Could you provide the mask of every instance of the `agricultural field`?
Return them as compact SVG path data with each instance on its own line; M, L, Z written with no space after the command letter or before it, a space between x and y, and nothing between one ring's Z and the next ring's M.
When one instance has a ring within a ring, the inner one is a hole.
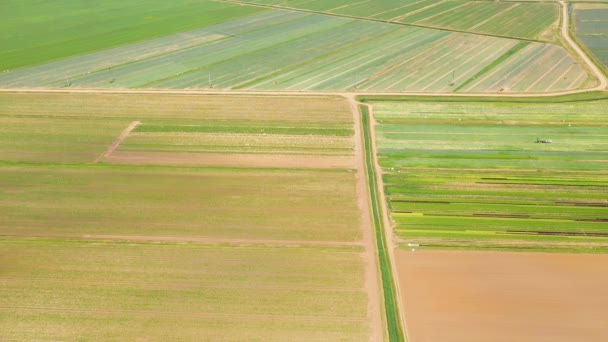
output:
M0 338L4 340L144 339L297 340L369 340L382 334L373 252L364 236L365 215L359 209L353 116L346 100L330 97L190 96L150 94L11 94L0 94L3 145L0 152L0 255L5 262L0 264ZM265 157L339 159L339 163L329 166L310 163L257 162ZM236 164L204 163L204 159L213 154L253 156ZM180 153L179 157L147 156L145 166L137 155L147 153ZM230 143L231 139L252 141L251 147ZM335 140L335 144L319 147L311 137L327 143ZM190 164L188 155L202 160Z
M586 48L590 50L591 52L600 63L606 73L608 69L608 4L603 5L597 4L576 4L574 7L574 27L578 40L582 42Z
M276 8L291 8L328 14L405 24L508 37L551 41L555 42L559 15L557 4L541 3L524 3L477 1L459 1L409 0L392 1L382 0L366 0L362 1L354 0L333 1L319 0L308 1L294 0L248 0L233 2L237 3L270 5Z
M213 25L226 21L265 12L262 8L248 7L208 0L195 1L185 0L177 0L169 3L163 0L133 0L129 1L105 0L94 5L78 0L61 0L49 2L7 0L0 3L0 71L17 69L138 42Z
M392 24L287 10L269 10L261 13L193 30L80 55L30 67L0 73L0 87L9 88L51 87L64 88L234 89L276 91L311 91L402 92L551 92L577 89L587 84L588 74L563 47L557 45Z
M599 342L607 340L608 336L603 317L608 314L608 297L606 293L608 277L605 271L608 255L588 254L460 251L398 250L397 255L402 297L407 304L405 309L408 320L410 341L479 342L491 341L550 342L566 342L576 340Z
M398 241L404 245L409 243L432 247L445 247L558 250L606 251L608 247L608 204L605 197L608 184L608 124L604 117L608 107L608 101L515 103L511 102L438 101L422 102L413 99L403 102L374 102L379 163L382 168L386 194Z

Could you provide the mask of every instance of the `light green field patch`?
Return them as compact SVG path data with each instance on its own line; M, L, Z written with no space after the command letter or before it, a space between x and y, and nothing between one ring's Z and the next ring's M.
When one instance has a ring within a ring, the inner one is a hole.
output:
M379 102L374 106L377 125L378 159L385 172L383 179L397 234L403 242L412 242L428 246L481 248L485 246L510 248L550 248L599 251L605 249L608 241L608 214L605 193L608 186L608 127L604 118L608 105L605 100L588 102L532 103L444 101L430 102Z

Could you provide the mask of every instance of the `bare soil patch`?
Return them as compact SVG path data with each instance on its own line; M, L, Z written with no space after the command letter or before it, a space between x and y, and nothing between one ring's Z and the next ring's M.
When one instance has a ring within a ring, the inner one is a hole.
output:
M399 270L399 281L408 322L409 336L413 342L436 341L536 341L608 341L608 331L605 327L605 319L608 313L608 255L453 251L422 251L396 250L396 260Z
M105 161L112 163L127 164L152 165L181 165L204 166L249 167L288 168L336 169L352 169L356 168L354 156L321 156L299 155L285 155L275 154L271 155L257 154L229 154L162 152L115 152L105 158Z

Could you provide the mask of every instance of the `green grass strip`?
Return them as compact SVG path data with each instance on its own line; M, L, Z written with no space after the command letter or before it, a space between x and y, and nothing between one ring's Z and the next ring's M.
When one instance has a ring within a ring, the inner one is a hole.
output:
M371 138L369 113L366 106L360 106L360 110L362 117L366 168L371 199L372 213L375 231L381 275L384 300L389 338L389 341L404 341L404 335L399 316L398 305L393 280L390 261L384 237L384 228L379 207L380 198L376 183L376 177L373 160L373 148Z
M521 50L531 43L527 41L521 41L518 43L502 55L491 63L482 69L473 76L460 85L454 89L454 92L458 91L466 86L478 78L482 76Z

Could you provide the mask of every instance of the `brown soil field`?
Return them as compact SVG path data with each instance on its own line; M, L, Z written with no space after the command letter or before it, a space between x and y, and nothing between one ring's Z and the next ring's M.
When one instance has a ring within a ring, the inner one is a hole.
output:
M270 155L256 154L226 154L204 153L162 152L116 152L103 159L107 162L120 164L139 165L174 165L207 166L244 167L267 168L302 168L325 169L353 169L356 167L354 157L350 156L321 156L287 155L274 154Z
M459 341L537 341L608 341L608 330L605 323L608 314L608 255L457 251L421 251L397 250L396 254L401 294L404 303L408 334L411 342L440 341L444 342Z

